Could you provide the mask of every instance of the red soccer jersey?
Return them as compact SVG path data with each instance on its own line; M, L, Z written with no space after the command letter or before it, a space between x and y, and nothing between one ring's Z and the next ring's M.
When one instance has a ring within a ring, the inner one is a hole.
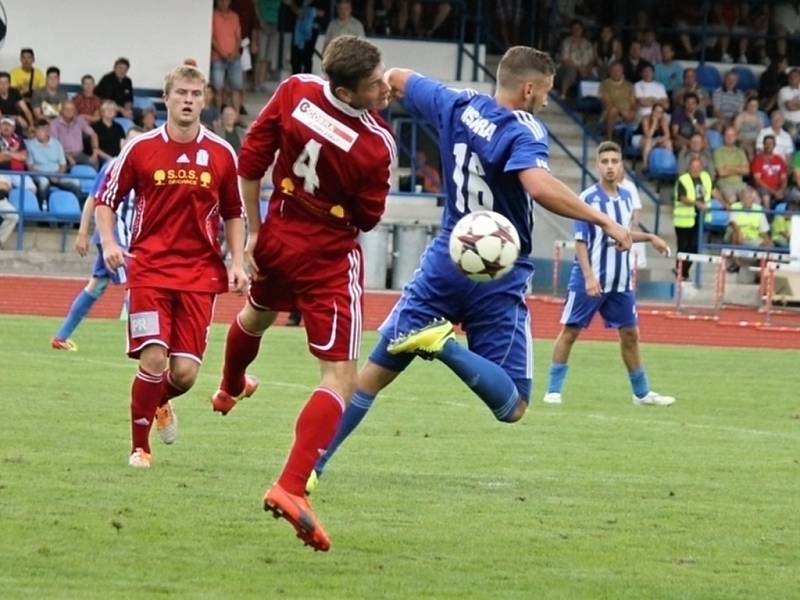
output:
M221 293L227 291L227 275L218 240L220 217L224 220L243 217L243 211L236 170L236 155L229 144L203 127L194 142L182 143L169 139L165 125L129 141L97 194L100 203L114 209L131 189L136 191L136 212L131 234L130 252L135 256L130 263L128 273L128 287L154 287L190 291Z
M295 248L311 248L327 252L352 250L359 230L367 231L375 226L383 213L389 188L390 166L396 152L392 130L376 112L355 109L335 97L326 81L316 76L296 75L284 81L250 127L239 152L239 174L245 179L260 180L280 149L272 174L274 191L269 204L268 217L262 226L267 235L277 235L287 244Z
M758 153L754 158L751 165L751 171L753 175L760 174L761 182L772 189L776 189L780 187L782 175L787 172L787 166L785 161L781 156L774 154L767 156L762 153Z

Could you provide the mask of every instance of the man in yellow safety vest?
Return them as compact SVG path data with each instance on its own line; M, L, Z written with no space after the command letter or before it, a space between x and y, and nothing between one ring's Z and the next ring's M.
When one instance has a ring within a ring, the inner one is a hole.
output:
M677 252L696 253L698 246L698 212L705 210L715 192L710 174L706 171L700 158L692 158L688 165L688 171L679 176L675 184L674 195L673 222L676 231L677 245ZM681 278L687 281L691 265L689 261L683 261L681 268Z

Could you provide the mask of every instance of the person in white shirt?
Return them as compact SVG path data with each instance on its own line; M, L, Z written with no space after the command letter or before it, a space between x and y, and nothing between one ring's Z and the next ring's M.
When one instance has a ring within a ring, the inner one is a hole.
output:
M19 216L16 208L8 199L12 186L10 178L0 174L0 221L0 248L2 248L12 234L19 220Z
M669 99L664 85L654 80L654 70L652 66L646 65L642 71L642 79L634 85L634 93L636 98L638 109L637 115L639 119L651 113L652 107L656 104L661 104L667 112L669 108Z
M792 156L795 150L794 142L790 134L783 129L784 117L780 109L774 109L771 114L771 126L764 128L760 131L756 140L756 148L758 152L763 151L764 145L764 137L768 135L774 136L776 144L775 149L775 153L781 155L787 162L787 164L791 164Z
M788 78L788 85L781 88L778 94L778 105L782 113L790 128L795 129L800 125L800 69L795 68L790 71Z
M621 169L617 182L618 187L625 190L631 195L632 211L630 222L631 229L639 227L642 205L637 185L632 180L626 176L624 169Z

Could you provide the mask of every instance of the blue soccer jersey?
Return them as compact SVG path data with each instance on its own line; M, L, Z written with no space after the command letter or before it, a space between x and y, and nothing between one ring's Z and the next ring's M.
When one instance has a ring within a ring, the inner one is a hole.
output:
M134 215L134 195L132 191L120 204L116 212L117 217L114 232L116 240L125 248L129 245L129 238ZM99 171L92 185L90 196L96 198L102 184L113 166L116 162L116 157L105 162ZM94 244L99 246L101 242L99 233L96 228L90 241Z
M410 113L433 124L438 131L443 181L447 197L442 222L443 228L442 235L447 237L455 224L464 214L478 210L492 210L506 216L518 231L521 242L521 256L527 257L532 250L533 201L524 189L518 177L518 171L536 167L548 169L549 153L547 129L536 117L524 111L513 111L498 105L494 98L468 90L456 90L419 75L412 75L406 85L403 104Z
M598 226L582 221L576 220L573 225L575 241L585 243L592 271L600 286L602 293L631 291L630 251L620 251L615 248L614 241ZM626 190L618 187L618 196L609 196L598 184L594 184L581 193L580 198L595 209L607 215L617 223L626 228L630 226L633 209L631 194ZM568 285L569 291L585 292L585 283L582 271L576 257L573 262Z

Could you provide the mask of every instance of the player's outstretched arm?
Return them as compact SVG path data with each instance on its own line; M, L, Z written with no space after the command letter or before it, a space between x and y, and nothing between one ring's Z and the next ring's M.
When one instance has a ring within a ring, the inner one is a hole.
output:
M94 212L95 204L95 200L93 196L89 196L85 202L82 212L78 231L74 247L78 254L82 257L87 255L89 247L89 235L90 223Z
M669 245L661 238L653 234L642 232L632 232L632 240L635 242L648 242L661 254L668 257L672 254Z
M414 70L399 68L391 68L385 72L384 77L385 81L390 87L392 91L392 95L396 97L402 97L405 93L406 84L411 76L416 74Z
M605 233L614 239L621 250L628 250L631 246L631 235L629 230L619 225L606 215L592 208L584 202L562 182L553 176L544 168L529 168L519 172L519 178L525 189L542 206L549 211L562 216L592 223L601 227Z

